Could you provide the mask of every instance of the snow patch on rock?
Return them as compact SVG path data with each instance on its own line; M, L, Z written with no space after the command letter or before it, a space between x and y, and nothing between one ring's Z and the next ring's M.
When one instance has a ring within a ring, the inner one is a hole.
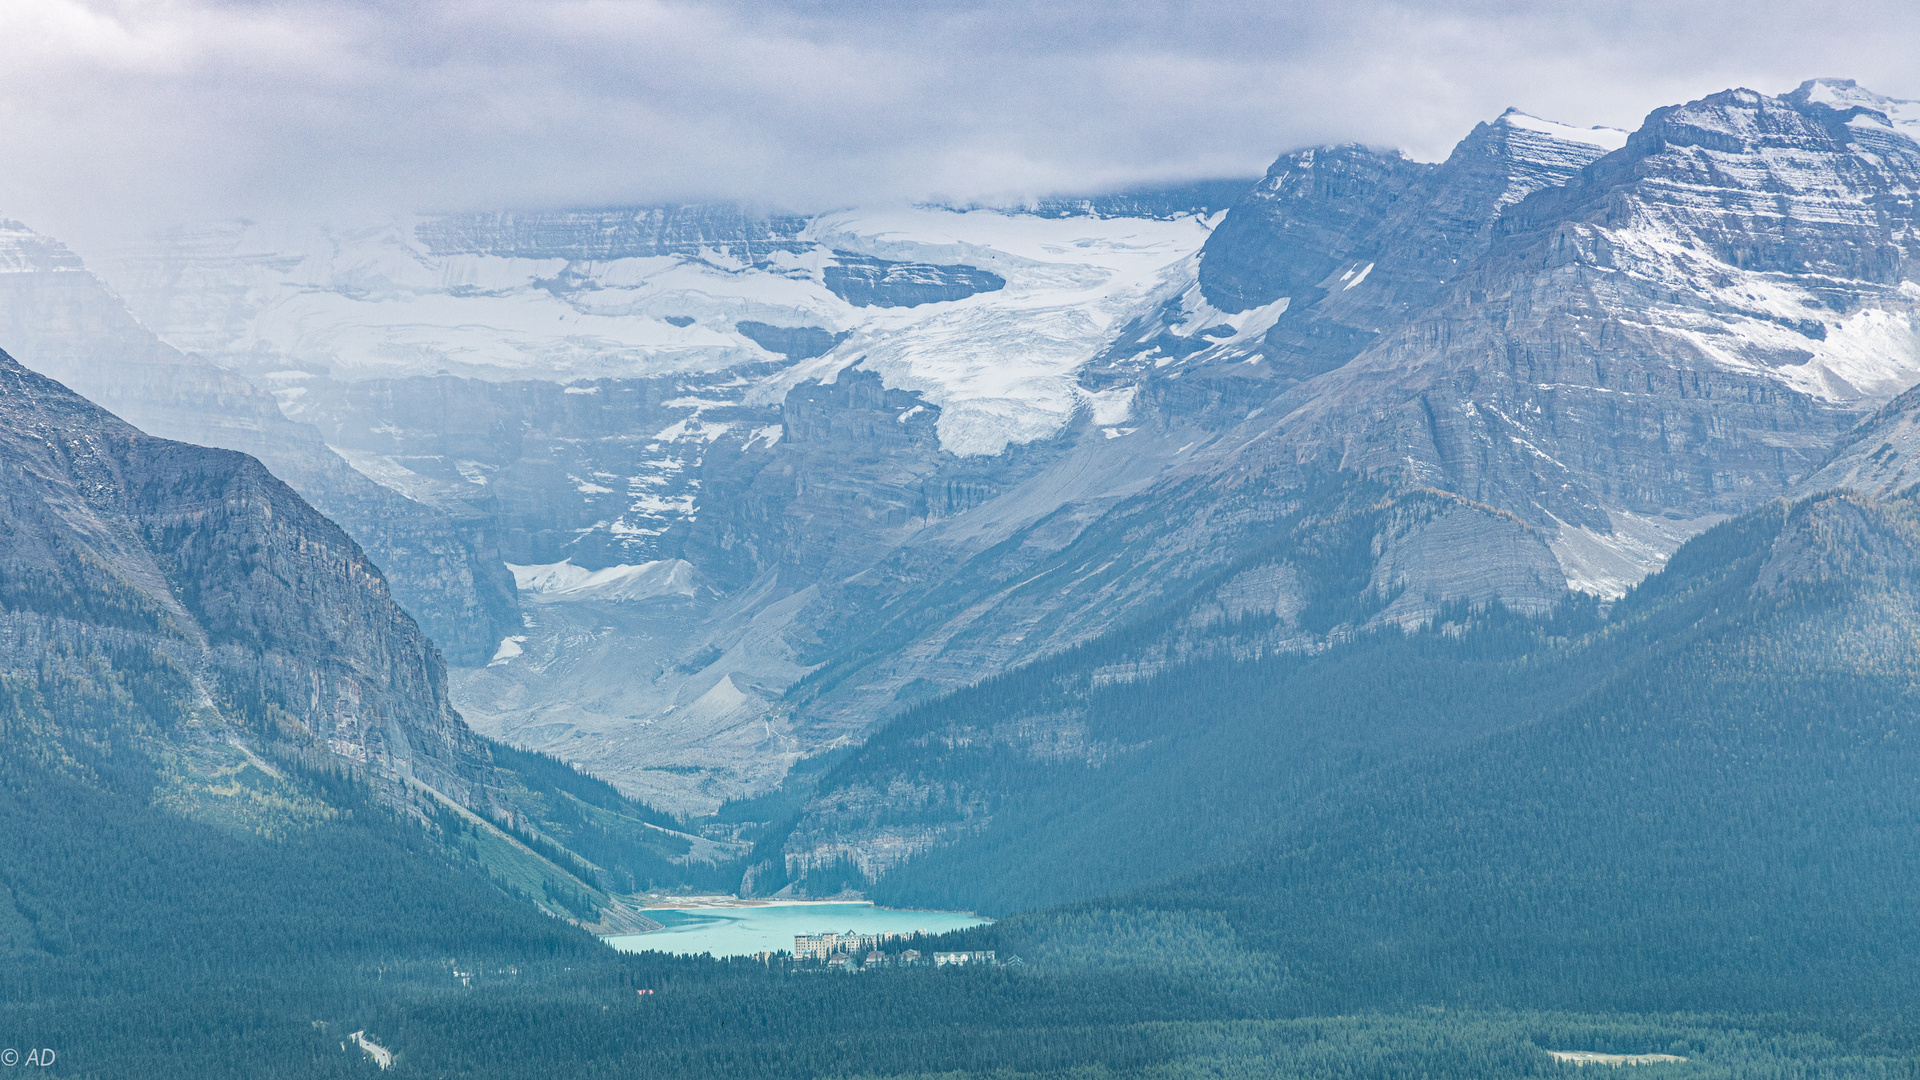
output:
M1580 128L1533 116L1515 109L1510 109L1499 119L1510 126L1541 133L1559 140L1584 143L1610 152L1625 147L1629 134L1626 130L1600 126Z
M693 596L692 563L679 559L654 561L636 565L618 565L599 570L590 570L572 564L571 559L552 564L530 565L505 564L514 576L517 588L532 599L550 601L592 600L629 601L666 596Z
M1668 558L1687 540L1726 518L1721 514L1683 520L1638 515L1623 511L1609 511L1611 533L1602 533L1587 527L1574 527L1562 523L1548 543L1566 575L1568 588L1609 600L1618 599L1647 576L1663 568Z
M525 635L504 637L490 661L490 666L504 664L513 658L523 655L524 651L523 646L527 639Z

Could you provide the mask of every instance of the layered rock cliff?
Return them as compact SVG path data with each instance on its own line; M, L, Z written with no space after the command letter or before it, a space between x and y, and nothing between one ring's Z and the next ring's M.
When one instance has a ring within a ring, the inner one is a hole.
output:
M1571 579L1605 591L1623 583L1579 548L1625 553L1615 537L1632 517L1693 520L1731 513L1784 492L1813 469L1862 409L1876 406L1920 376L1919 291L1909 280L1920 148L1879 110L1823 103L1812 84L1782 98L1739 89L1655 112L1621 149L1596 160L1563 186L1544 188L1502 213L1485 252L1464 267L1425 310L1393 327L1342 367L1284 393L1240 432L1248 444L1228 457L1232 467L1283 468L1315 454L1368 474L1393 474L1507 509L1554 534ZM1261 344L1269 351L1285 325L1284 318ZM1249 348L1220 361L1269 356Z
M42 699L47 730L38 733L59 745L109 736L115 709L128 718L122 736L233 739L286 760L351 762L395 805L413 805L423 784L467 806L492 810L494 776L489 754L448 703L445 668L435 647L391 597L380 572L351 539L251 457L147 436L60 385L0 354L0 452L9 480L0 498L0 588L4 594L0 663L10 690Z

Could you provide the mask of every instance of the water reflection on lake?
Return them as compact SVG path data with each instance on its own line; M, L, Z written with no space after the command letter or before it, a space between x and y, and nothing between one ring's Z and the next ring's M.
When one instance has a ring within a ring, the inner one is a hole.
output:
M644 913L665 927L652 933L607 937L608 944L625 952L656 951L687 955L739 956L774 950L792 950L794 935L853 930L860 933L925 931L933 934L982 924L989 921L967 913L895 910L867 904L799 904L728 908L652 909Z

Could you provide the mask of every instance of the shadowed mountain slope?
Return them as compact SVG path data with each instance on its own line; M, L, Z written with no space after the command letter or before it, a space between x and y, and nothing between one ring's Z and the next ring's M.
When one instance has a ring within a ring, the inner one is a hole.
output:
M0 445L10 477L4 503L7 667L16 679L34 679L121 704L161 731L200 720L304 761L336 756L364 767L393 802L408 802L407 784L424 783L469 806L490 803L487 751L447 703L444 665L437 651L389 595L385 582L357 545L251 457L149 437L58 384L0 357ZM79 701L45 709L49 721L86 730L88 709ZM149 696L114 686L123 677L149 680Z
M1238 754L1267 766L1191 758L1223 786L1183 785L1130 807L1101 797L1097 786L1134 756L1174 773L1182 719L1209 717L1205 702L1173 712L1176 696L1148 682L1130 696L1167 705L1163 718L1095 767L1073 797L1051 797L1085 828L1095 810L1154 846L1154 819L1175 814L1202 839L1204 815L1181 805L1224 802L1247 826L1244 852L1204 871L1119 898L1002 922L1001 947L1061 962L1215 964L1221 978L1277 979L1300 1008L1332 1011L1438 1003L1595 1009L1849 1011L1914 1000L1903 971L1920 936L1904 884L1920 865L1912 787L1920 767L1914 728L1920 588L1920 503L1833 493L1796 504L1775 503L1702 534L1595 626L1528 629L1482 614L1417 635L1336 648L1322 663L1368 676L1316 681L1274 666L1244 665L1238 682L1265 670L1272 704L1244 724ZM1007 867L1059 857L1045 829L1029 830L1027 846L954 846L944 887L979 881L991 849ZM1423 709L1455 738L1381 760L1374 747ZM1129 703L1116 695L1088 727L1124 731ZM917 879L912 864L896 878L904 896L937 884L934 859ZM1178 676L1192 699L1222 692L1198 666ZM1306 792L1290 779L1315 760L1337 778ZM1188 961L1167 956L1154 939L1188 939ZM1262 771L1274 780L1262 805L1244 775ZM1436 682L1426 665L1438 663L1465 685ZM1098 956L1098 942L1132 941Z
M428 826L455 854L482 864L510 891L581 921L633 922L606 893L682 882L729 858L726 848L679 834L674 821L553 760L495 746L471 731L448 701L446 667L434 645L390 596L381 573L347 535L249 456L151 437L0 353L0 456L10 481L0 497L0 729L7 748L85 784L95 778L94 758L131 758L158 776L155 803L185 816L275 836L333 818L339 806L303 788L300 773L349 776L348 788L368 784L377 803Z

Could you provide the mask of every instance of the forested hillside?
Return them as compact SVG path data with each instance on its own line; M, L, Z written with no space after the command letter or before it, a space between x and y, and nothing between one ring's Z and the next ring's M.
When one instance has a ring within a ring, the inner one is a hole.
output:
M762 1077L956 1075L1266 1076L1531 1077L1563 1072L1549 1050L1668 1055L1687 1060L1644 1066L1659 1080L1751 1075L1910 1077L1920 1073L1920 1033L1911 1028L1920 922L1905 894L1920 865L1914 627L1920 620L1920 504L1831 494L1762 510L1710 531L1610 612L1569 604L1552 620L1461 609L1417 632L1375 634L1309 657L1202 657L1132 681L1073 688L1073 664L1025 674L1072 692L1106 755L1045 774L1056 782L1028 804L1003 801L976 840L882 878L876 889L1073 891L1213 860L1211 867L1113 896L1016 915L926 946L986 946L1025 963L977 970L910 968L843 976L751 961L618 954L518 899L462 823L397 815L348 771L251 765L208 773L185 805L175 763L136 712L66 727L20 679L8 681L0 836L0 1021L11 1043L58 1048L57 1076L247 1076L364 1076L375 1068L345 1037L356 1030L395 1052L396 1075ZM533 793L590 809L618 796L554 762L503 755ZM952 740L958 766L1022 783L1039 764ZM972 717L1024 697L1012 675L978 691ZM556 876L537 900L554 910L592 903Z
M902 905L975 909L1000 914L1126 890L1232 855L1328 786L1416 752L1457 745L1527 721L1562 699L1560 678L1585 679L1601 669L1569 666L1545 679L1540 664L1562 664L1553 648L1601 624L1596 598L1570 593L1532 619L1502 607L1453 602L1409 636L1395 624L1357 634L1352 630L1402 602L1406 585L1382 578L1381 568L1422 555L1409 536L1446 532L1450 519L1493 517L1489 510L1434 491L1401 495L1348 474L1331 474L1287 503L1261 544L1117 632L913 708L818 773L798 773L791 787L814 795L762 840L748 873L747 886L761 895L786 887L826 896L848 884ZM1101 560L1125 559L1125 537L1116 533ZM1316 638L1340 631L1345 641L1337 649L1314 649ZM1049 576L1062 582L1086 572L1062 565ZM919 851L901 867L899 851Z
M1250 912L1177 911L1177 894L1103 910L1064 911L953 936L939 948L989 939L1030 950L1025 966L976 970L912 968L857 975L794 972L785 963L619 954L507 897L476 873L449 863L441 846L332 779L304 777L302 786L351 812L277 839L182 819L151 804L153 773L120 751L88 762L99 782L81 785L32 763L10 760L0 770L1 854L9 906L0 917L0 1043L56 1050L56 1066L38 1075L99 1078L178 1075L223 1078L374 1076L379 1070L347 1037L356 1031L395 1053L392 1076L528 1079L651 1076L748 1080L828 1076L1071 1077L1379 1077L1437 1080L1568 1076L1549 1051L1673 1055L1687 1060L1646 1066L1649 1080L1717 1080L1732 1076L1908 1078L1920 1073L1920 1033L1903 1017L1898 994L1859 1008L1809 1009L1791 1017L1746 1013L1632 1015L1421 1007L1353 1010L1340 1018L1307 1016L1318 1001L1270 939L1240 945L1229 922ZM1373 986L1383 1005L1401 995Z
M1210 947L1206 937L1132 914L1132 927L1161 931L1152 938L1068 913L1051 917L1056 928L1078 924L1089 947L1073 950L1020 929L1042 951L1025 967L976 970L895 969L862 975L792 974L786 964L615 954L578 930L510 901L479 875L452 865L426 835L323 777L302 781L353 812L276 840L182 819L150 805L152 773L120 751L89 762L102 784L80 784L15 759L0 767L1 852L9 905L0 915L0 1044L56 1050L56 1066L37 1075L98 1078L188 1075L208 1080L372 1076L379 1070L346 1038L358 1030L396 1055L392 1076L520 1078L689 1077L740 1080L834 1076L1177 1076L1419 1077L1470 1080L1565 1075L1548 1050L1675 1054L1689 1061L1649 1067L1652 1080L1718 1080L1723 1076L1910 1077L1920 1070L1920 1034L1884 1006L1848 1014L1642 1016L1430 1009L1305 1019L1281 964L1267 971Z
M1356 740L1406 711L1488 733L1453 745L1421 745L1374 769L1352 754L1342 775L1307 795L1281 782L1263 799L1243 762L1216 769L1244 805L1233 816L1252 823L1262 802L1270 823L1241 854L1205 871L1122 897L1009 919L984 934L1026 955L1131 966L1203 963L1226 980L1265 986L1308 1012L1426 1004L1628 1010L1727 1009L1829 1014L1913 1007L1920 920L1905 895L1920 866L1920 730L1916 627L1920 509L1913 500L1838 494L1771 506L1706 533L1590 630L1562 640L1493 615L1398 642L1373 641L1299 664L1298 670L1347 668L1348 683L1295 679L1266 712L1287 733L1302 715ZM1177 794L1099 801L1088 782L1072 797L1084 830L1138 835L1150 849L1163 814L1193 826L1207 818ZM960 890L994 852L984 830L972 864L935 861L897 873L898 892ZM1469 685L1459 690L1423 675L1423 660L1448 654ZM999 843L1039 864L1058 856L1050 835L1035 829L1033 844ZM1177 681L1140 699L1169 703ZM1267 774L1287 781L1298 769L1268 766Z

